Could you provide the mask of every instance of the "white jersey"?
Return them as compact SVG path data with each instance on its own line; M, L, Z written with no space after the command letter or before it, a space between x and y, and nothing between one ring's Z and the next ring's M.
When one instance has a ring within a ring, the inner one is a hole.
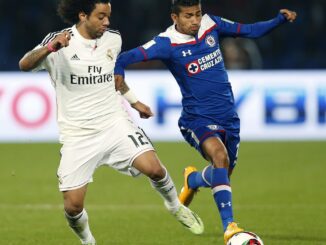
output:
M128 116L121 104L121 99L115 89L114 78L114 68L117 56L120 52L122 43L120 35L117 31L108 30L99 38L95 40L89 40L82 37L79 33L75 26L56 33L50 33L36 49L45 46L59 34L64 31L68 31L71 35L69 46L61 49L57 52L51 53L35 70L40 70L44 69L48 71L52 80L56 92L57 108L57 117L60 133L60 141L64 142L66 138L97 133L110 126L113 121L117 119Z

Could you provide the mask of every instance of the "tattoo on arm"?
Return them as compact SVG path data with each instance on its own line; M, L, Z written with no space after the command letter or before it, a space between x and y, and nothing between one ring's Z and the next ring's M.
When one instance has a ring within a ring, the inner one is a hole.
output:
M123 81L120 85L118 89L122 95L129 91L129 88L124 79Z
M45 52L44 53L44 49L40 48L42 49L33 50L27 53L26 58L32 63L38 63L40 62L47 56Z
M46 47L45 47L38 49L29 51L28 54L27 52L23 58L24 62L27 63L31 70L32 69L33 69L48 56L49 53Z

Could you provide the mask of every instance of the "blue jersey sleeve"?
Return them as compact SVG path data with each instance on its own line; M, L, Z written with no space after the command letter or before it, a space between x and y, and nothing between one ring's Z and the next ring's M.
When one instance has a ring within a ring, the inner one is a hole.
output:
M223 36L242 37L253 38L257 38L261 37L265 35L274 29L278 26L288 21L286 19L280 12L277 17L268 21L264 21L251 24L243 24L235 22L216 16L210 16L215 23L217 24L217 28L221 34Z
M136 63L143 61L159 59L167 59L170 57L171 47L171 43L169 38L157 36L152 40L142 46L130 50L120 54L116 62L115 69L115 75L120 75L124 76L124 70L128 65Z

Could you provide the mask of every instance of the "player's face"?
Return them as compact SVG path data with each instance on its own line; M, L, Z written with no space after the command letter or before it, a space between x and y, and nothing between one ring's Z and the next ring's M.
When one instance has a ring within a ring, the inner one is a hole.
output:
M111 15L111 6L110 4L98 3L93 11L92 11L90 15L86 17L85 24L85 28L91 38L95 39L101 37L108 27L110 23L109 19Z
M178 15L174 14L171 15L172 19L176 25L177 30L181 33L189 35L195 35L198 33L200 26L202 17L201 4L189 7L181 7L181 11Z

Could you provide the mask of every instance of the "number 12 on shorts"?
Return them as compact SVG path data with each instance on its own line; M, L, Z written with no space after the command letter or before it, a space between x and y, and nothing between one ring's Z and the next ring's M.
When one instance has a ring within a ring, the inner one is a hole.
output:
M128 135L128 136L132 141L136 147L138 147L142 145L145 145L150 144L150 141L147 136L142 134L139 132L135 132L135 135Z

